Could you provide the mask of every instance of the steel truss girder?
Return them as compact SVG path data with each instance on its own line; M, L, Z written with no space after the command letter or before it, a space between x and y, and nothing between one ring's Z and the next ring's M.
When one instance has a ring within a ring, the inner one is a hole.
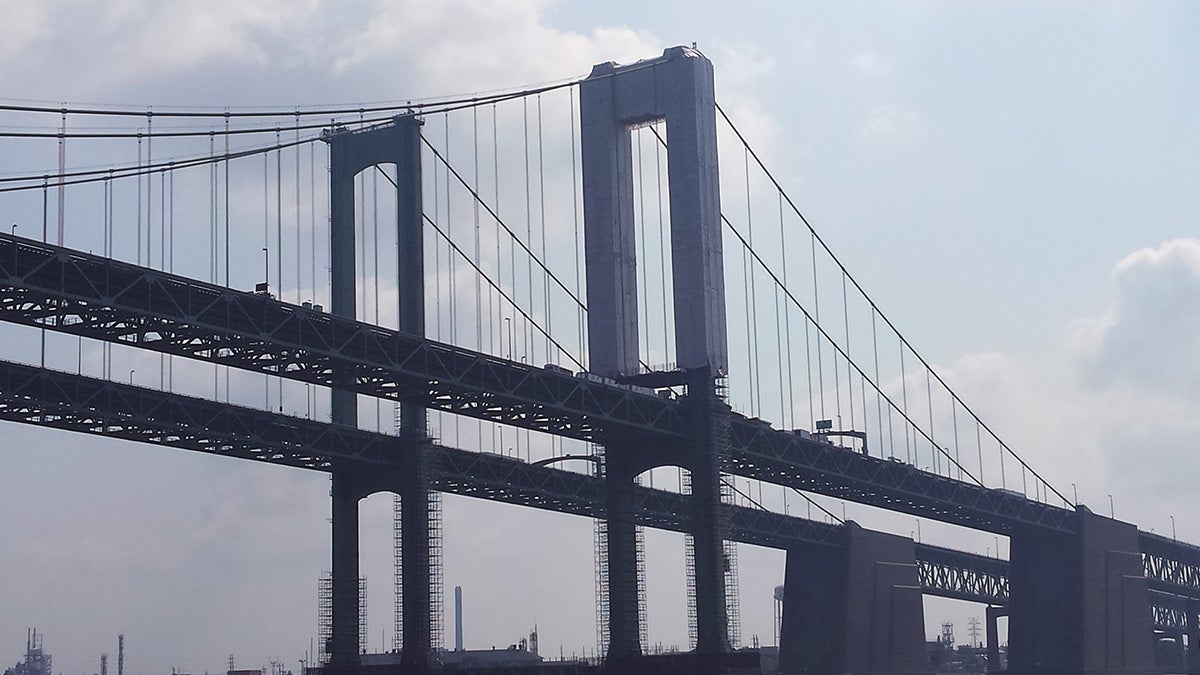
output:
M373 474L407 470L415 445L422 445L432 456L431 479L435 490L595 518L604 517L603 479L485 453L479 453L337 425L0 360L0 419L307 469L331 471L338 465L371 466ZM780 548L798 544L833 545L840 539L835 526L743 507L727 506L740 542ZM691 531L686 495L640 487L636 488L638 524L681 532Z
M342 462L376 467L374 472L404 471L414 446L412 440L352 428L18 364L0 361L0 419L314 470L329 471ZM433 445L425 447L433 455L431 480L439 491L595 518L604 517L602 478L529 464L515 459ZM1003 561L926 545L916 545L926 593L981 602L997 602L1005 582L1002 578ZM729 505L731 535L736 541L772 548L840 545L840 527L761 510ZM640 525L679 532L689 531L687 496L638 486L636 516Z
M502 359L276 301L270 297L238 291L7 234L0 234L0 319L328 386L335 385L378 397L409 400L433 409L601 443L607 433L651 439L659 445L678 447L688 433L682 404ZM884 508L1005 534L1019 524L1074 531L1071 511L808 440L735 415L731 422L731 453L724 461L724 471Z
M736 415L730 426L731 446L739 450L726 460L723 471L839 498L1000 534L1009 534L1018 526L1029 525L1071 533L1076 529L1074 511L1030 500L1022 496L935 474L907 464L864 455L839 446L808 440L794 434L774 430L765 423Z
M6 234L0 234L0 319L280 375L327 386L333 384L334 373L351 373L354 389L375 396L413 400L437 409L586 440L600 440L605 429L679 438L688 435L679 404L497 358L275 301L269 297L237 291ZM1030 524L1065 531L1075 530L1071 511L813 441L734 415L731 425L732 451L723 468L731 473L994 532L1008 533L1014 524ZM1195 588L1197 562L1185 565L1169 554L1155 572Z
M415 445L414 440L55 371L0 360L0 419L306 469L330 471L339 463L373 466L377 471L405 471ZM421 442L431 457L433 488L444 492L594 518L604 517L602 479L489 454L467 451ZM1008 588L1007 561L919 543L915 550L924 594L991 604L1006 604ZM838 546L842 540L840 527L757 509L727 505L734 541L783 550L797 546ZM687 497L676 493L636 487L638 524L676 532L689 532ZM1169 629L1182 620L1182 596L1161 592L1181 590L1153 578L1155 627ZM1153 546L1176 543L1149 534ZM1200 597L1194 588L1189 597Z
M276 301L268 296L237 291L85 253L6 235L0 237L0 316L4 320L285 377L384 398L407 400L435 409L585 440L596 440L600 430L684 438L688 432L680 404L596 382L509 361L419 337Z
M997 605L1006 605L1009 597L1008 561L925 544L917 544L917 562L922 588L932 589L929 594L956 599L980 602Z
M1151 533L1139 532L1139 540L1145 565L1146 575L1150 581L1151 588L1167 593L1200 599L1200 547Z

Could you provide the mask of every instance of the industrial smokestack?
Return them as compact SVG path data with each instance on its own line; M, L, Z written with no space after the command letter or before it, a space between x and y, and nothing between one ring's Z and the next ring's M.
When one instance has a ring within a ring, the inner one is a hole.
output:
M123 675L124 657L124 634L118 634L118 660L117 671L118 675Z
M463 627L462 604L462 590L461 586L456 586L454 590L455 600L455 651L463 651Z

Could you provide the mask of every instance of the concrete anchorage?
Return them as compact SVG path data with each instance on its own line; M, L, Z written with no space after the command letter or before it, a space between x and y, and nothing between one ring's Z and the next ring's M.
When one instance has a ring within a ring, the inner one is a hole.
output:
M914 543L910 538L866 530L850 520L845 525L842 546L795 548L787 552L783 613L780 640L780 672L788 674L851 673L855 675L918 674L931 672L925 649L923 603Z
M400 495L402 502L403 665L415 673L428 668L432 660L430 584L429 469L424 451L427 441L425 408L417 401L400 399L401 425L399 443L411 445L413 451L401 453L411 461L395 474L384 475L352 465L335 466L332 473L333 526L333 618L330 668L334 670L352 671L360 662L358 647L358 501L374 492L389 491ZM420 118L412 115L398 116L388 125L361 130L335 129L324 136L330 147L331 241L331 313L354 318L356 302L355 231L355 201L354 180L359 172L385 163L397 166L397 202L399 330L424 336L423 243ZM335 373L335 381L344 381L347 387L333 389L331 422L357 426L357 395L349 388L353 372Z
M1078 506L1077 532L1071 536L1039 531L1021 531L1011 534L1009 628L1009 671L1039 675L1148 675L1155 672L1151 606L1136 526L1094 514L1084 506Z
M637 290L631 127L659 120L666 120L673 295L677 365L687 373L687 403L697 420L695 439L674 451L669 462L692 472L692 532L696 545L697 652L713 654L729 651L724 578L725 558L721 543L727 534L720 518L718 456L726 451L727 433L713 426L714 406L725 406L716 393L715 382L728 368L713 73L711 62L693 48L668 48L661 57L625 66L598 64L580 88L589 353L591 372L615 379L639 374ZM643 610L638 603L632 491L634 477L653 466L642 460L645 439L609 437L605 440L607 487L610 665L617 667L639 656L638 620Z

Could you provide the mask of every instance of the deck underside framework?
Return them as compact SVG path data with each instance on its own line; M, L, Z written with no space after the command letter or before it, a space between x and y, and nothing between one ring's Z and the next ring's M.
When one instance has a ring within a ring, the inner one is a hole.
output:
M0 360L0 419L323 472L344 463L374 466L379 473L403 472L417 446L409 439L30 366ZM604 516L603 481L589 475L540 466L501 456L451 448L426 442L420 445L433 459L432 487L443 492L594 518ZM1008 599L1007 561L925 544L916 544L917 562L924 594L1002 606ZM746 507L727 505L734 541L777 549L805 546L837 546L842 540L838 526ZM1157 626L1169 630L1181 622L1185 598L1200 598L1200 567L1171 561L1170 573L1160 571L1161 558L1146 554L1147 573L1155 590L1155 617ZM642 526L685 533L683 494L638 487L637 519Z
M645 440L649 446L678 451L688 436L684 404L519 363L243 292L0 233L0 320L176 355L325 386L348 388L369 396L407 400L437 410L597 443L613 438ZM720 469L732 474L1000 534L1027 526L1073 533L1076 522L1070 510L799 437L730 412L730 445Z

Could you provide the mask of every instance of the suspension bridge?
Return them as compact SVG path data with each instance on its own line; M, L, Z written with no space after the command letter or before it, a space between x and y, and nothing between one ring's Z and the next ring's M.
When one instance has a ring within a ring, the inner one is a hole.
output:
M819 234L716 99L711 62L695 49L671 48L659 57L629 65L600 64L585 78L497 93L360 106L263 110L1 105L10 160L0 192L15 225L0 236L0 314L12 336L0 365L0 419L329 473L332 481L332 618L321 647L329 673L361 669L357 504L377 491L395 494L396 570L394 644L412 673L432 669L442 642L440 545L440 494L449 493L578 515L595 522L597 644L610 671L635 673L648 650L642 527L686 534L690 648L707 668L740 647L737 542L787 550L780 646L782 673L927 673L922 596L932 595L986 604L991 665L998 666L997 618L1008 615L1010 673L1200 673L1200 548L1098 514L1066 497L990 427L908 341ZM1008 537L1009 560L959 551L867 529L828 510L828 497ZM800 504L818 509L819 520L793 514ZM44 169L49 145L57 151L57 169ZM1175 645L1167 665L1156 644Z

